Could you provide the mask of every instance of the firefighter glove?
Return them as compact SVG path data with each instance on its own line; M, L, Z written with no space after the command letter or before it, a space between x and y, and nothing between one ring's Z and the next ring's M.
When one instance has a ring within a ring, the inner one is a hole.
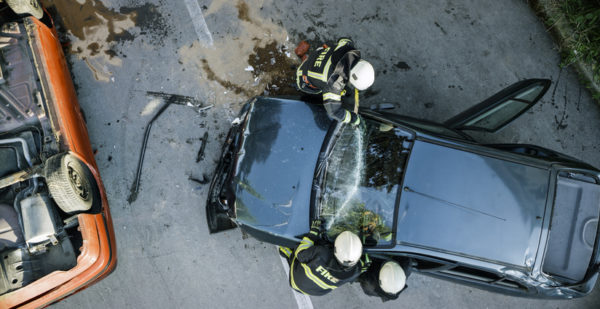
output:
M355 127L359 125L361 121L361 120L359 115L355 113L351 113L351 117L350 124Z
M310 234L320 238L322 233L322 222L320 219L316 219L312 221L311 220L311 225Z

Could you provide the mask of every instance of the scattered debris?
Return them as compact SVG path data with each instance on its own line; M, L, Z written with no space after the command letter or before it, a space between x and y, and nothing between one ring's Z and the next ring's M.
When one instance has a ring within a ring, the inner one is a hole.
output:
M204 107L198 109L198 112L202 112L207 110L215 106L211 104L211 105Z
M189 96L180 95L161 92L147 91L147 95L156 97L166 99L172 102L172 104L185 105L189 106L189 104L191 104L195 106L201 106L202 104L199 100L193 97Z
M152 125L157 118L159 118L168 107L175 102L176 102L179 96L173 95L168 99L153 117L148 123L146 127L142 144L135 178L132 185L130 190L130 194L127 200L129 204L130 204L136 200L139 192L142 168L149 135Z
M411 70L411 68L407 63L403 61L400 61L393 65L397 68L406 71Z
M202 143L197 155L196 162L197 163L198 163L204 159L204 154L205 150L208 140L208 132L205 132L202 138L201 139Z
M291 58L291 54L287 46L276 41L268 42L264 47L256 46L253 50L253 54L249 55L247 63L253 68L252 72L255 84L259 78L265 86L265 90L270 94L275 95L294 95L298 93L295 88L296 78L295 69L291 69L300 64L296 57Z
M202 185L208 184L210 182L210 178L205 174L203 174L202 179L199 179L194 177L190 175L188 179L191 181L195 182Z

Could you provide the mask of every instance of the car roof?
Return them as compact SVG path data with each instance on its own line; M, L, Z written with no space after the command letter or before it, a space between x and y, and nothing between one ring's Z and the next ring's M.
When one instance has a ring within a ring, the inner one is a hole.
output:
M535 260L541 234L550 177L550 169L531 166L520 163L421 140L416 140L413 146L406 170L399 204L396 241L401 244L428 248L432 250L523 267L531 267Z

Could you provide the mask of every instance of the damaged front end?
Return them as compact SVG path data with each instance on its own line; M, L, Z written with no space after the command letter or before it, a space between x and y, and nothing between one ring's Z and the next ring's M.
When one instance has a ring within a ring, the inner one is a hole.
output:
M235 209L235 192L231 185L239 158L244 154L239 152L242 148L249 118L256 99L254 99L250 102L245 104L238 117L233 121L225 142L222 149L222 154L212 179L209 191L206 208L206 214L210 233L214 233L235 228L237 226L233 220L236 216Z

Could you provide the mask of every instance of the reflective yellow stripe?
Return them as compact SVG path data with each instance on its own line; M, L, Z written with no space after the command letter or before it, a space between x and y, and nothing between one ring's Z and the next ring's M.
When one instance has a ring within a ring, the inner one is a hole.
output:
M295 284L294 277L293 272L294 274L294 263L296 259L295 260L295 257L290 266L290 283L292 287L293 288L298 291L304 294L305 294L309 295L307 293L303 291Z
M326 75L329 71L330 65L331 67L331 59L332 57L330 56L326 63L325 68L324 66L323 74ZM327 78L325 75L323 80L325 82L327 82Z
M341 101L341 95L334 93L328 92L323 94L323 100L330 100Z
M321 280L321 279L314 275L309 267L303 264L300 265L304 268L304 269L306 276L316 284L323 289L332 289L332 290L336 288L336 286L332 286L327 284Z
M324 82L327 82L327 74L332 63L331 60L331 55L330 55L322 72L323 73L319 73L308 70L307 73L308 76L314 78L318 79Z
M299 67L296 72L296 81L298 89L301 89L300 82L301 77L302 75L302 71L300 67Z
M296 254L297 254L301 251L307 249L311 247L311 245L305 244L298 246L298 248L296 250Z
M309 248L314 245L314 242L308 238L306 237L304 237L300 245L296 248L295 255L296 255L301 251L306 249Z
M291 249L290 249L286 247L281 247L280 245L279 250L289 258L292 252Z
M345 116L343 120L342 121L343 123L347 123L350 122L351 118L351 115L349 111L345 111Z
M392 233L387 233L386 236L383 237L383 240L387 241L391 241L392 239Z
M341 39L338 43L338 44L334 51L340 48L340 47L344 46L350 42L350 40L348 39Z
M303 243L306 244L314 245L314 243L311 239L307 237L303 237L302 241L301 242L302 245Z
M307 71L307 75L310 77L318 79L325 82L327 81L327 77L322 74L310 71Z

